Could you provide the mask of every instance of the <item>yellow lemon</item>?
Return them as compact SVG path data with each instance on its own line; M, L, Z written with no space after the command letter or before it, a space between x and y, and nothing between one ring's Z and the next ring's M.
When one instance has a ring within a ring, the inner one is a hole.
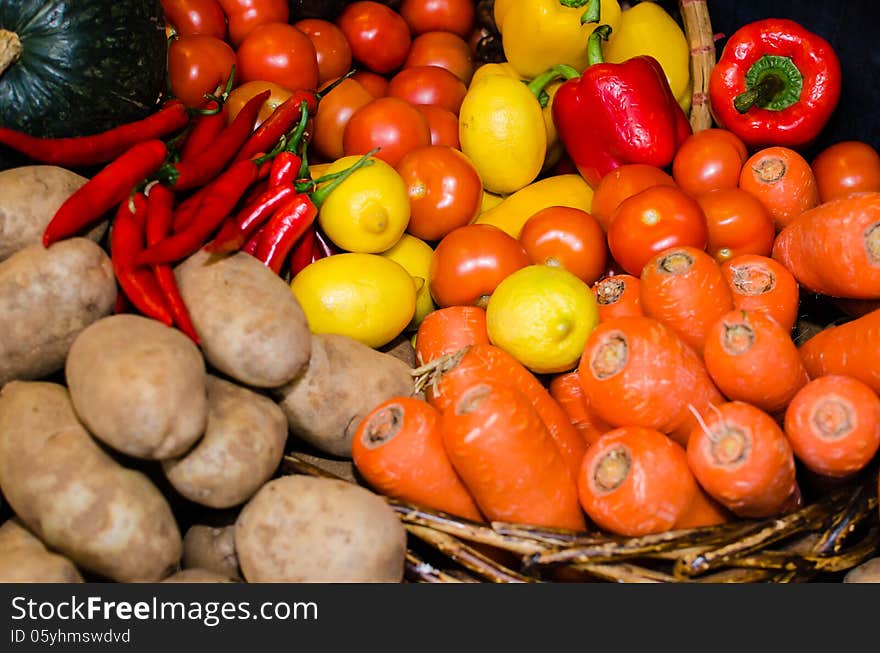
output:
M318 219L320 225L330 240L345 251L360 253L379 253L392 247L399 239L408 225L410 217L410 203L405 183L395 169L383 161L374 157L372 164L354 172L330 193L320 208ZM358 161L361 156L348 156L335 161L323 171L324 175L341 172Z
M403 332L413 317L416 304L416 285L407 270L391 259L376 254L344 253L320 259L300 271L291 281L291 289L304 311L312 333L331 333L349 336L373 348L381 347Z
M433 250L425 241L405 233L395 245L381 255L396 262L406 269L416 282L417 292L415 313L412 320L407 328L413 330L417 328L426 315L436 308L429 290L428 277Z
M571 273L562 268L539 265L531 265L512 273L499 284L489 299L486 312L488 334L491 342L509 353L535 373L547 374L568 371L577 365L589 335L598 322L598 312L595 298L589 286Z

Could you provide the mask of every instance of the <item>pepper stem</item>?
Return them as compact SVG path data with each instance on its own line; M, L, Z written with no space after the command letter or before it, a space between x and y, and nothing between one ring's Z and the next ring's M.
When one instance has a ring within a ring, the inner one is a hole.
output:
M587 46L588 62L588 66L604 63L604 57L602 53L601 44L602 41L607 41L612 31L611 25L599 25L594 29L589 38Z
M582 15L580 19L580 24L594 23L598 23L600 19L601 0L589 0L589 5L586 10ZM581 4L576 6L582 6Z
M18 35L14 32L0 28L0 76L13 64L19 59L22 51L22 45Z
M204 97L209 100L213 100L217 106L211 109L193 109L194 112L204 115L213 115L220 112L228 97L232 89L235 79L236 67L234 63L230 69L230 75L223 90L219 96L212 94L204 93Z
M782 110L800 101L803 85L803 75L790 58L776 55L764 55L749 67L744 79L746 90L734 99L734 107L741 114L745 113L755 106L774 111Z
M579 72L574 68L566 64L558 64L537 76L526 85L534 95L539 98L545 87L553 81L559 78L572 79L579 76Z
M342 175L334 179L327 185L313 192L310 197L315 206L320 208L331 192L347 179L354 172L362 168L373 164L371 157L381 149L377 147L365 154L355 163L344 171Z
M308 111L308 104L306 100L303 100L300 104L300 110L301 114L299 122L293 131L288 136L287 141L286 150L296 153L296 149L298 148L306 128L309 116Z
M318 100L319 101L332 91L335 88L341 84L345 80L353 76L357 71L357 69L353 68L344 75L340 77L319 92L316 92L315 95Z
M756 105L760 107L769 103L784 87L784 82L777 75L767 75L755 86L737 96L734 100L734 106L738 112L742 114L746 112Z

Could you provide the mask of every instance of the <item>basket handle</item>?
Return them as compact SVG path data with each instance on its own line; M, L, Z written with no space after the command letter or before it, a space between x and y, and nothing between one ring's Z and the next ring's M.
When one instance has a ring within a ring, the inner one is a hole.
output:
M716 53L707 0L678 0L680 10L690 50L690 67L693 86L692 102L689 119L694 132L705 130L714 126L708 94L709 77L716 60Z

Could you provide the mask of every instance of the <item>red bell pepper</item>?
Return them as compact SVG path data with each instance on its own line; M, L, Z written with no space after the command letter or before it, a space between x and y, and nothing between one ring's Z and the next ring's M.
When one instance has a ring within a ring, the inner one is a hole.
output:
M796 149L809 145L821 132L837 105L841 90L841 70L839 60L833 48L826 40L792 20L772 18L753 22L740 28L729 38L709 80L709 98L716 121L722 126L737 135L752 149L773 145Z

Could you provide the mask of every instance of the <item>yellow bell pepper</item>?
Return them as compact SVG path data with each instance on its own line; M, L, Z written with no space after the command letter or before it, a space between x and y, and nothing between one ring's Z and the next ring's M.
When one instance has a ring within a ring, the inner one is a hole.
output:
M522 0L495 0L493 7L493 17L496 27L500 33L502 29L503 22L509 9L515 4L516 4Z
M484 213L503 202L505 197L501 195L497 195L493 193L483 190L481 202L481 207L479 213L480 214Z
M660 6L652 2L643 2L623 12L620 21L619 32L615 38L609 40L603 47L604 58L608 62L617 63L639 55L649 55L657 59L666 74L673 94L686 113L690 109L692 90L689 62L689 46L683 30L673 18Z

